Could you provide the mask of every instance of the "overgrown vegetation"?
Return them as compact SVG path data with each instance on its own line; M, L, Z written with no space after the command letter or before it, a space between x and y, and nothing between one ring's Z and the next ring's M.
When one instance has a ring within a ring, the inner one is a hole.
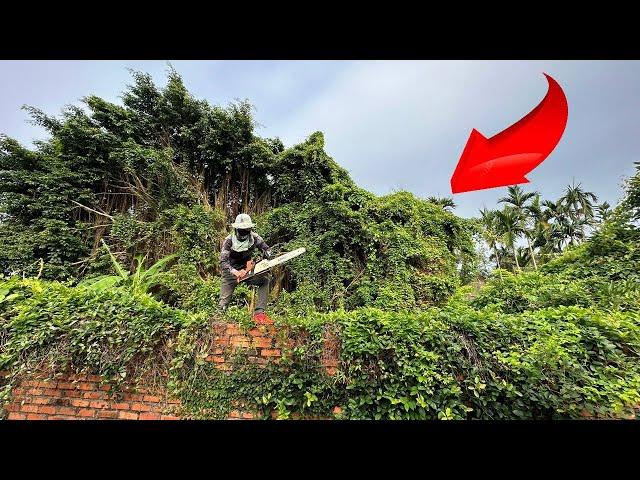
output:
M302 144L287 148L278 140L257 137L248 103L221 108L192 98L175 71L170 71L167 86L159 90L147 75L136 73L119 106L91 96L84 99L86 110L70 106L59 119L28 107L35 121L49 129L51 136L31 150L4 136L0 143L0 368L8 372L1 399L8 400L13 381L36 369L88 371L116 383L126 381L159 382L181 398L186 415L196 418L221 418L242 402L259 409L265 418L330 417L338 405L343 419L464 419L630 417L640 403L640 172L627 181L624 202L612 209L573 184L558 202L547 202L517 187L509 188L503 210L484 210L479 220L456 217L451 198L418 198L406 191L378 197L356 186L346 171L325 153L323 135L316 131ZM305 246L307 253L275 271L269 312L300 342L278 362L261 369L238 353L232 372L220 371L204 360L210 343L212 321L238 322L248 328L249 287L239 285L227 315L218 312L219 279L218 254L229 220L240 211L254 215L261 234L277 252ZM337 375L327 376L321 364L322 337L330 329L342 342ZM497 269L484 273L475 245L485 241Z

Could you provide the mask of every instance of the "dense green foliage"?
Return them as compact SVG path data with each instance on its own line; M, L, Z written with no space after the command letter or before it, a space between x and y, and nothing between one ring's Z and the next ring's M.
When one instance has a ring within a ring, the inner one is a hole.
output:
M86 110L70 107L57 119L30 108L33 118L52 134L30 151L7 137L0 139L0 370L8 371L0 402L9 398L12 383L27 371L43 368L92 372L116 383L124 381L160 382L181 399L185 416L220 419L242 404L261 410L265 418L330 417L337 405L342 419L465 419L630 417L640 402L640 172L627 181L624 201L614 208L594 204L596 197L573 184L557 202L542 201L538 195L511 187L500 211L485 210L480 219L462 219L451 212L455 206L449 198L418 198L404 190L379 197L358 187L325 151L323 133L314 132L301 144L287 148L278 140L257 137L248 103L216 108L191 96L173 70L166 87L158 90L147 75L136 73L119 106L95 97L84 98ZM275 270L269 311L283 330L298 341L279 361L262 368L237 352L233 371L221 371L205 360L211 341L211 320L237 322L245 329L253 324L246 308L252 292L245 284L237 288L231 308L223 315L217 307L220 284L218 254L230 221L239 211L253 214L260 233L277 253L304 246L308 253ZM328 377L321 365L321 348L327 331L340 338L340 361L336 375ZM475 245L484 239L498 268L481 276Z

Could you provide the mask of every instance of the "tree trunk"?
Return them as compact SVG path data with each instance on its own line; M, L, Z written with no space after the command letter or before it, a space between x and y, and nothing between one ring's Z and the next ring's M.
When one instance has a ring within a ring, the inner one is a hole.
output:
M537 270L537 264L535 258L535 257L531 244L529 237L527 237L528 248L529 248L533 262L534 266L534 269Z
M503 276L502 278L501 266L499 261L499 257L497 248L494 248L494 250L496 258L497 265L498 267L501 280L502 280Z
M512 245L512 250L513 248L515 262L517 267L518 271L522 271L521 270L518 260L517 256L517 252L514 245Z

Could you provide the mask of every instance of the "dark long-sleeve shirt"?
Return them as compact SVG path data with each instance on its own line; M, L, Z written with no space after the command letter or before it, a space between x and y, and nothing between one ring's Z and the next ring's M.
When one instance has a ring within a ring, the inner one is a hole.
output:
M261 236L254 232L250 232L254 240L252 245L245 251L241 252L237 252L232 249L232 244L231 235L228 235L224 240L220 255L220 266L223 274L226 273L231 273L245 268L247 261L251 259L256 248L263 252L264 258L270 258L271 254L269 247L264 241Z

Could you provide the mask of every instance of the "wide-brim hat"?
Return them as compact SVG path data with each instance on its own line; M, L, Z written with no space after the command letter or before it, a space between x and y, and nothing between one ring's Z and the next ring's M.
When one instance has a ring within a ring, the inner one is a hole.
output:
M231 224L231 227L238 229L246 229L255 227L255 225L252 221L251 217L247 214L239 214L236 218L234 223Z

